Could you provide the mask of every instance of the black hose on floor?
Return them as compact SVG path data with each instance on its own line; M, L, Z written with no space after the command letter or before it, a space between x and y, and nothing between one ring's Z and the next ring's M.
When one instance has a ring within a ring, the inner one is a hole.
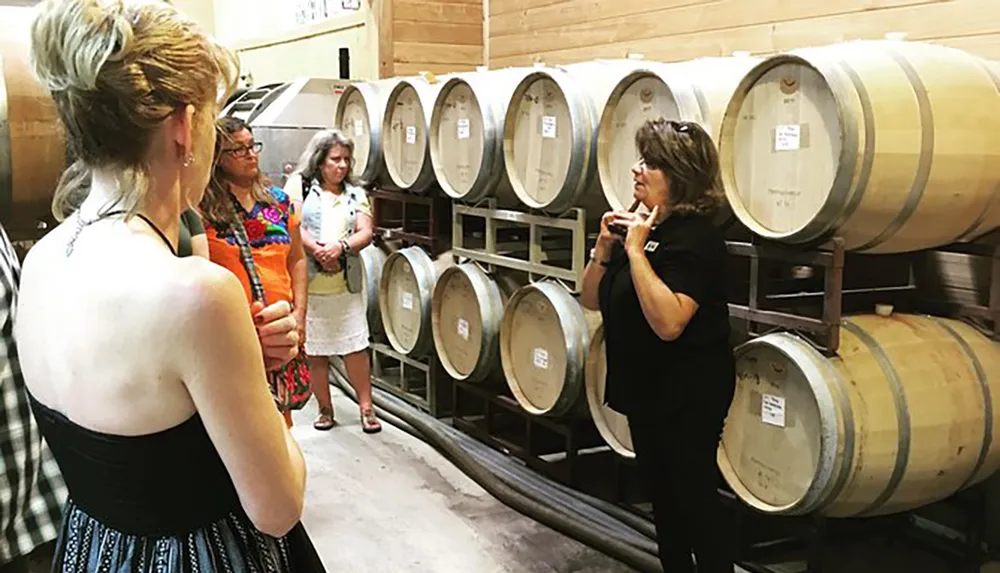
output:
M622 536L630 538L632 544L656 555L655 528L651 521L625 509L545 478L516 460L469 436L452 426L432 417L423 415L424 419L445 433L490 470L513 487L531 490L541 502L561 507L591 521L597 526L612 528ZM420 440L425 441L422 435L409 425L390 414L386 421ZM372 391L383 401L389 401L398 407L409 408L408 404L391 394L383 392L377 388ZM338 384L347 395L356 401L352 388Z
M486 465L459 445L456 439L437 425L442 423L406 405L389 399L381 392L373 389L373 404L391 416L380 413L386 422L396 425L393 421L402 421L419 435L419 439L426 442L443 453L461 470L502 503L531 518L645 573L662 573L662 568L657 557L646 549L635 546L615 536L608 535L609 529L584 518L570 516L552 508L542 500L536 499L525 493L526 488L518 489L488 470ZM331 368L331 380L346 394L356 401L356 395L336 368Z
M540 485L549 492L556 491L572 498L577 502L599 510L652 540L656 540L655 526L651 520L636 512L543 477L520 462L449 425L429 416L423 416L430 423L435 424L454 438L467 450L486 456L497 464L501 464L509 468L513 468L519 481L531 480ZM345 373L334 366L331 379L348 397L357 402L353 389L347 384ZM422 435L405 422L389 414L391 418L388 422L421 441L425 441ZM377 394L382 401L388 400L399 406L409 406L405 402L393 395L373 387L373 393Z
M656 555L655 528L651 521L617 506L544 478L517 461L450 426L430 417L425 417L430 424L434 424L489 470L513 487L525 490L535 499L554 507L588 520L597 527L613 528L617 537L651 554ZM384 413L383 421L396 427L421 441L426 441L424 437L407 423L389 413ZM398 407L409 407L395 396L373 388L374 393L383 400L393 401ZM352 389L340 387L353 400ZM614 511L607 511L609 507Z
M579 504L583 504L603 513L627 526L651 540L656 540L655 526L651 520L617 505L574 489L561 483L547 479L519 462L449 425L439 422L444 429L451 432L459 442L469 450L482 453L501 463L517 468L518 478L541 484L554 495L559 495L571 498Z

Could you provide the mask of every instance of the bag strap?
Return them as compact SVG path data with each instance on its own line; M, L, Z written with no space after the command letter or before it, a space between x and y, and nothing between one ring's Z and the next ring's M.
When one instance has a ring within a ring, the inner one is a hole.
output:
M266 295L259 276L243 222L242 207L232 193L228 194L230 199L231 215L230 229L233 234L240 252L240 257L242 265L249 278L252 296L254 300L267 306Z

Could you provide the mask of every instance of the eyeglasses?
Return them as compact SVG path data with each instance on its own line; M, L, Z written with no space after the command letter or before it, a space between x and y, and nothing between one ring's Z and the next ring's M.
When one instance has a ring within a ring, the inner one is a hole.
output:
M235 157L242 158L248 157L251 150L256 154L260 153L263 147L263 142L255 142L250 145L245 145L228 149L223 149L221 153L228 153Z

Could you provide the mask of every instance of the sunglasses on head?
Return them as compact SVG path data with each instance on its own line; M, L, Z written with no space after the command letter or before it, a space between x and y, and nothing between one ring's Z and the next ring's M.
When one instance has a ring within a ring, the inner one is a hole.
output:
M680 122L672 120L667 120L665 123L675 131L675 132L680 133L690 134L692 130L690 122L684 121Z

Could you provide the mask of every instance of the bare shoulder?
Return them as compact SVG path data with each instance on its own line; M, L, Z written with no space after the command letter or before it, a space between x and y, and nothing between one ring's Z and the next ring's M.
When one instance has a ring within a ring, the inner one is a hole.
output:
M191 256L178 261L163 295L170 300L169 306L173 307L179 318L190 327L197 327L207 324L214 324L225 318L231 319L235 313L249 313L249 308L245 298L243 288L237 278L227 269L203 258Z

